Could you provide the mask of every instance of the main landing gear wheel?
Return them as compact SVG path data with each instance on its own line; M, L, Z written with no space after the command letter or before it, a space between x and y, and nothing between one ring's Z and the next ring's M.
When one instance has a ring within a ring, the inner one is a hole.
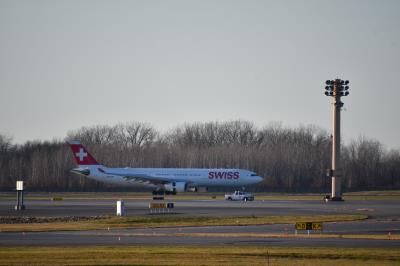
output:
M166 194L164 190L156 190L151 193L154 195L165 195Z

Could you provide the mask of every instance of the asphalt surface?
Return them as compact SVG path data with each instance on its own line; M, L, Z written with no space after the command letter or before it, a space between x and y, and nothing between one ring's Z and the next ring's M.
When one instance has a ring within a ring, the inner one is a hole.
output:
M294 233L294 224L280 224L278 225L234 226L152 228L136 229L121 229L63 232L24 232L12 233L0 232L0 245L4 246L17 245L253 245L286 246L315 246L338 247L400 247L400 240L378 240L331 238L297 238L293 237L275 238L245 237L214 237L192 236L178 236L174 234L187 233L279 233L289 235ZM324 233L341 234L363 234L396 235L400 234L400 201L392 200L358 201L333 202L325 203L321 201L278 201L233 202L220 200L182 200L174 201L175 208L171 214L150 214L148 207L150 201L142 200L125 200L126 215L195 216L219 216L302 215L346 214L365 214L371 218L363 221L328 223L324 223ZM66 200L62 201L34 200L26 203L26 211L17 212L13 210L14 200L0 200L0 216L60 217L65 216L82 216L115 215L115 201L109 200L88 200Z
M368 215L372 218L383 219L400 219L400 201L396 200L377 200L371 201L358 200L339 202L333 202L325 203L321 201L309 200L289 200L285 201L281 200L256 201L252 202L213 200L180 200L176 201L167 201L175 203L174 213L185 216L222 216L275 215L312 215L335 214L363 214ZM0 200L0 216L20 216L43 217L86 216L111 215L115 215L116 208L116 204L115 200L82 199L83 200L64 200L60 201L42 200L33 200L25 202L26 210L19 212L14 211L15 202L11 200ZM148 208L150 200L138 199L140 200L125 200L125 208L127 215L145 215L150 213Z

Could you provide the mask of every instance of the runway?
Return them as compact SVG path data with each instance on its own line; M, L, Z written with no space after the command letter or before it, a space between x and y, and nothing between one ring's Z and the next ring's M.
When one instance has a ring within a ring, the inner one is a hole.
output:
M400 240L377 240L334 238L294 238L294 224L277 224L275 225L237 226L185 227L98 230L86 231L32 232L0 233L0 245L4 246L15 245L259 245L282 246L370 247L400 247ZM385 235L400 235L400 205L398 200L354 201L323 203L322 201L302 200L297 201L291 200L286 201L278 200L246 202L233 202L221 200L177 200L172 214L163 214L178 216L219 216L304 215L347 214L362 214L367 215L371 218L363 221L328 223L324 223L324 234L337 234L344 235L351 234L366 235L370 234ZM76 216L115 215L115 200L95 200L83 199L58 201L34 200L27 202L27 210L20 212L16 212L12 209L14 202L10 200L0 200L0 216L24 216L47 217ZM125 201L127 215L154 215L149 213L147 200L140 199ZM240 236L247 233L262 234L272 233L286 235L286 237L256 237ZM193 235L199 233L220 234L216 237ZM221 236L224 232L230 236ZM239 236L232 236L233 232Z
M333 202L325 203L321 201L311 200L269 200L262 201L258 200L251 202L216 200L174 200L171 198L167 202L175 202L175 207L174 212L179 215L188 216L249 216L253 215L257 216L264 215L312 215L335 214L363 214L375 219L400 219L400 201L396 200L356 200L341 202ZM43 217L86 216L115 215L116 201L112 200L84 199L69 199L60 201L42 200L32 200L25 203L27 209L23 211L19 212L14 211L15 202L12 200L0 200L0 216L20 216ZM133 200L125 200L125 209L127 215L146 215L150 213L148 207L151 200L139 199Z

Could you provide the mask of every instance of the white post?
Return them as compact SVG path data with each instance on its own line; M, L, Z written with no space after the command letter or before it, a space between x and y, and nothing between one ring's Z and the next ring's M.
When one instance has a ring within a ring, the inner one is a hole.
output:
M25 208L24 202L23 189L23 181L16 181L17 199L17 205L15 205L15 210L24 210Z
M117 206L116 215L119 216L124 216L125 214L124 205L124 201L120 200L118 201L117 202Z

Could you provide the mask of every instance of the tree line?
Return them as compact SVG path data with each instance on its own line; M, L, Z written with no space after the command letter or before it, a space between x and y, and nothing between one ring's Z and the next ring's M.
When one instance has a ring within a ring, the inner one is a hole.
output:
M77 191L122 190L113 186L93 181L71 173L71 169L76 167L66 140L79 139L100 162L111 167L179 167L202 168L245 168L256 172L265 179L253 188L256 191L273 191L304 192L330 190L330 179L326 177L326 169L330 168L331 148L331 134L327 131L312 125L293 128L285 127L280 123L272 123L262 128L257 128L252 122L239 120L226 122L186 123L166 133L160 133L150 124L139 122L131 122L112 126L102 125L81 128L69 132L64 140L42 141L28 141L23 144L14 144L11 137L0 134L0 190L11 190L15 188L15 181L22 178L30 190L51 191ZM362 137L342 146L343 190L357 190L388 189L400 188L400 150L386 150L379 141Z

